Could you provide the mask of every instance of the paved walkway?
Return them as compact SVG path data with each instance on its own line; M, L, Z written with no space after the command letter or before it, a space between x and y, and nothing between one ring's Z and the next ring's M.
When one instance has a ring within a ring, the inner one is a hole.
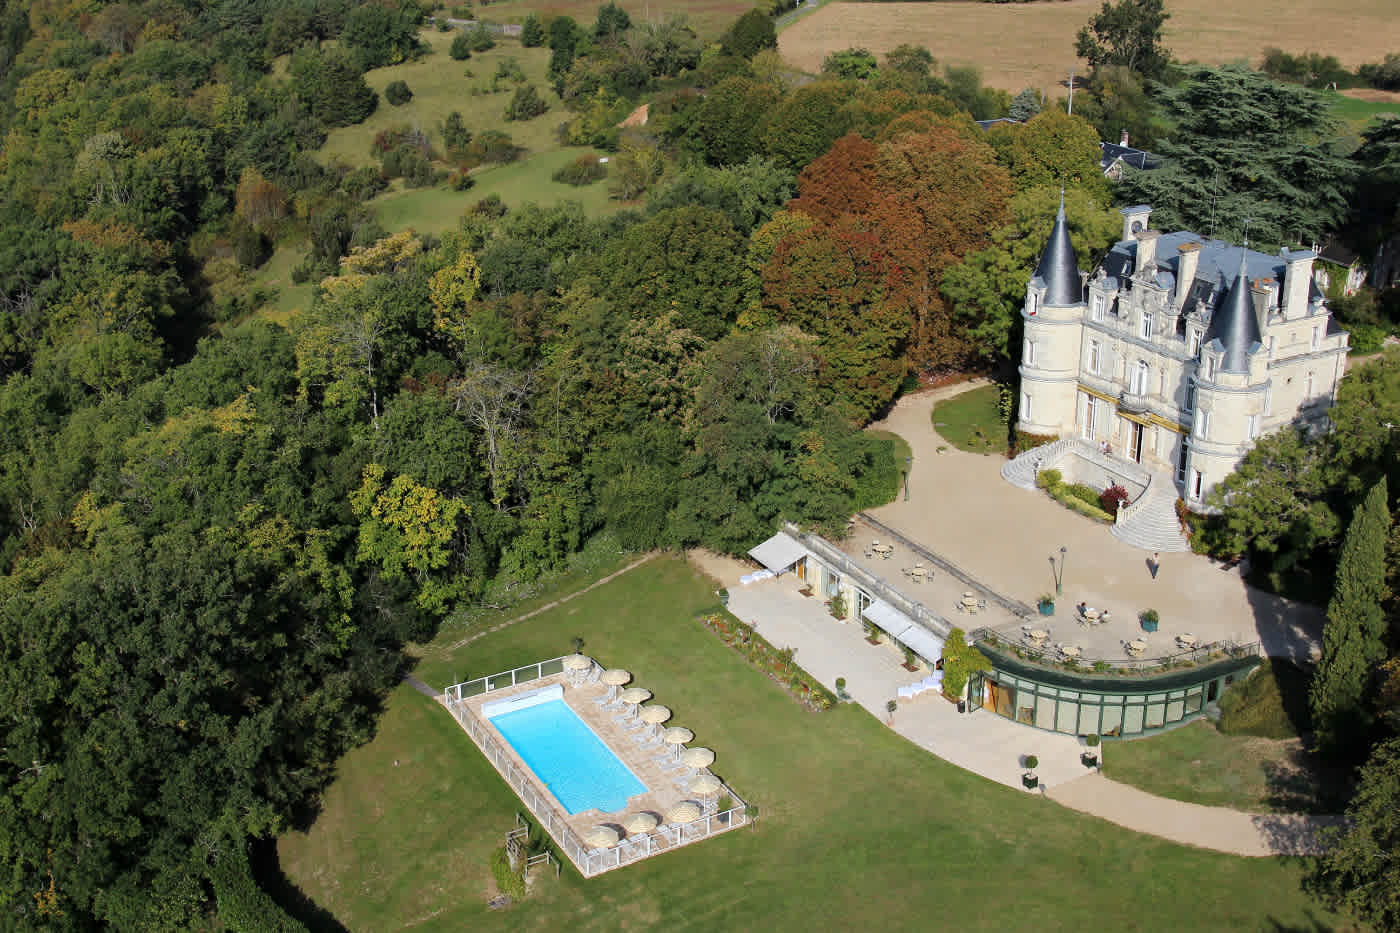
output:
M1169 648L1176 634L1190 632L1203 641L1225 638L1244 644L1260 641L1267 655L1306 661L1320 648L1322 610L1248 587L1235 571L1192 553L1162 554L1160 571L1154 580L1147 567L1147 555L1114 538L1109 527L1070 512L1041 492L1018 489L1000 478L1001 457L958 452L934 431L931 412L935 402L982 384L974 382L904 397L885 420L871 426L899 434L912 445L913 463L909 480L910 496L868 511L874 517L931 550L947 556L968 573L1005 596L1033 605L1040 594L1055 589L1048 558L1067 548L1062 597L1055 619L1070 636L1068 611L1080 601L1109 610L1126 633L1141 610L1156 607L1162 619L1160 633L1148 637L1150 649Z
M1335 818L1256 814L1180 802L1152 795L1086 770L1078 758L1082 750L1077 737L1026 727L982 710L964 715L933 690L910 700L899 700L892 727L912 742L951 763L1009 787L1021 788L1022 756L1033 753L1039 760L1040 792L1060 804L1134 830L1182 843L1243 856L1316 853L1315 831L1320 826L1335 822ZM794 647L796 663L834 692L836 677L846 677L848 694L882 722L887 721L886 703L897 695L898 687L923 679L927 671L909 672L901 666L902 657L891 645L869 645L858 622L833 620L819 599L801 596L795 579L790 574L745 586L738 579L750 569L736 560L696 550L690 558L730 591L729 610L777 647ZM1100 754L1111 754L1111 743L1100 747Z

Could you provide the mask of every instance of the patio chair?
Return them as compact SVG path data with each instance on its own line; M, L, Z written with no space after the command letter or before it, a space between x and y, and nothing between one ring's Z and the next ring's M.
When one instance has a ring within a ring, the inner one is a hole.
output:
M977 603L978 610L986 610L988 607L988 601L985 599L979 599Z
M960 601L955 603L955 607L958 612L967 612L967 607Z

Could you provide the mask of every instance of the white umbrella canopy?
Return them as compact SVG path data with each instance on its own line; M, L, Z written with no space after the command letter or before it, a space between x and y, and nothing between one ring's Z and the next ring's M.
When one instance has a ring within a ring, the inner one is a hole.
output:
M674 726L667 729L663 735L663 740L666 744L678 746L686 743L690 741L694 738L694 733L686 727Z
M623 669L610 669L603 672L600 678L601 682L609 686L617 687L627 683L632 679L631 673Z
M571 654L563 659L562 664L564 669L572 671L578 671L590 669L593 663L591 658L580 654Z
M666 815L667 821L678 824L684 824L693 822L701 816L701 810L694 802L684 801L670 809Z
M650 832L656 828L659 821L656 815L643 811L630 815L624 823L624 827L630 834L642 834Z
M715 753L710 749L701 747L687 748L681 755L682 762L688 767L696 769L708 767L715 759Z
M691 783L689 789L691 792L701 796L709 796L714 794L723 786L717 778L710 774L701 774L696 780Z
M652 692L646 688L636 687L630 687L621 693L620 698L623 703L634 706L638 705L652 698Z
M609 826L599 825L585 833L583 839L589 845L596 848L609 848L617 844L620 837L618 831Z
M659 725L665 722L671 717L672 713L670 709L663 705L652 705L642 708L640 715L641 719L648 724Z

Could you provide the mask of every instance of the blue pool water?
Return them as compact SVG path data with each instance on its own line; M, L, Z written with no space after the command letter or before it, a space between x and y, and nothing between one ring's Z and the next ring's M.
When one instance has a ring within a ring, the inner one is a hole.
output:
M490 717L491 721L536 775L548 788L570 814L593 808L608 813L624 810L629 797L644 792L646 788L564 701L557 699Z

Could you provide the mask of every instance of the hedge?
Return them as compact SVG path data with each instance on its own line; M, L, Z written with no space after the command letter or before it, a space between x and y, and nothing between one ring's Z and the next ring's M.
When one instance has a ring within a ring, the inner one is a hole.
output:
M1114 520L1109 514L1097 506L1093 505L1076 495L1065 484L1061 484L1048 490L1049 494L1057 501L1074 511L1089 517L1110 523Z

